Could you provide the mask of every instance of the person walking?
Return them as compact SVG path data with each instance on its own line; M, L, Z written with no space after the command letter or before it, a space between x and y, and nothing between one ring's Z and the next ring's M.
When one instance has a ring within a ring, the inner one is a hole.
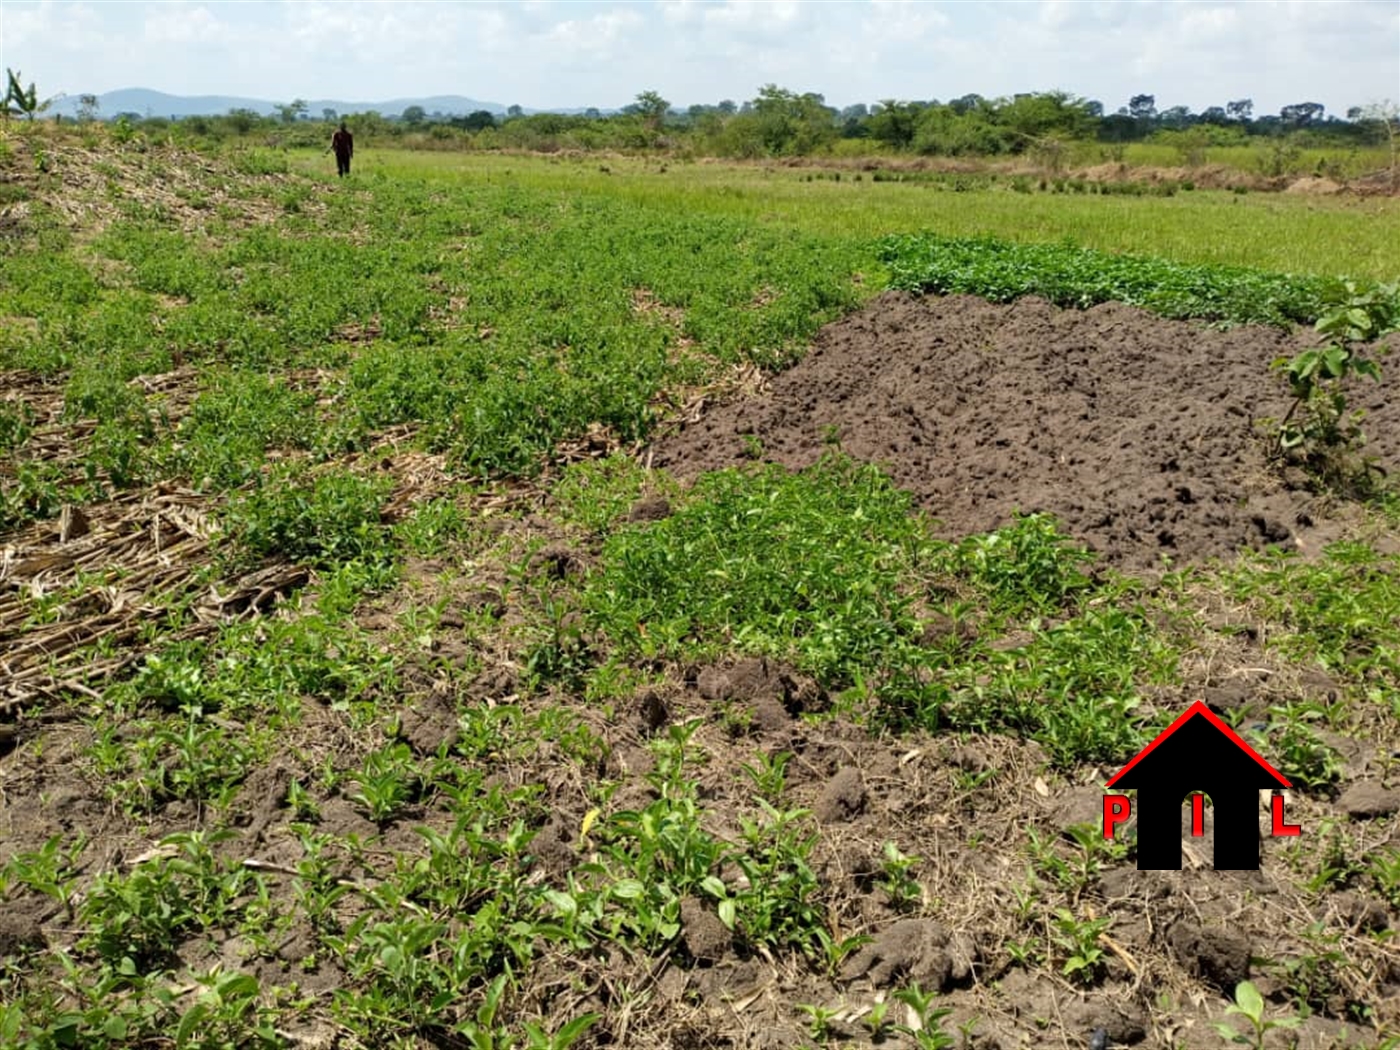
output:
M331 149L335 154L337 162L338 176L343 177L349 174L351 159L353 155L353 138L343 120L338 129L333 135L331 142Z

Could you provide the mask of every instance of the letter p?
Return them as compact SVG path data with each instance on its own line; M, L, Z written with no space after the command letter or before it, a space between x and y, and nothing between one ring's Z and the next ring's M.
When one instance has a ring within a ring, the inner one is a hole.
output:
M1129 799L1126 795L1116 794L1104 795L1103 804L1103 833L1105 839L1114 839L1115 825L1127 821L1131 815L1131 804Z

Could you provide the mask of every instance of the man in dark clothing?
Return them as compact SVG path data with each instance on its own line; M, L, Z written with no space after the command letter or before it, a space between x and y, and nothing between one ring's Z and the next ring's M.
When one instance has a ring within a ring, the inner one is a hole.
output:
M331 148L336 156L338 171L338 175L342 177L349 174L351 159L353 155L353 138L345 123L341 122L339 129L334 133L331 143Z

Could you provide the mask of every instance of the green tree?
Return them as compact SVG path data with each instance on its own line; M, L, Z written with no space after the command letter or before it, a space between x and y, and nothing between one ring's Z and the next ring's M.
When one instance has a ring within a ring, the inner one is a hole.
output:
M250 109L241 107L232 109L227 114L227 121L230 127L240 136L245 135L257 124L260 118L256 112Z
M469 131L477 131L496 126L496 120L493 114L485 110L479 110L473 112L463 119L460 126Z
M653 90L649 90L639 93L635 98L635 112L639 114L647 125L654 130L659 130L670 107L670 102L662 97L659 93Z
M1155 119L1157 113L1154 95L1146 94L1140 94L1132 97L1129 101L1127 108L1128 115L1141 122L1149 122Z
M425 119L426 115L424 108L419 105L412 105L405 108L401 115L401 120L407 125L416 127L418 125L422 124Z
M929 106L920 113L915 134L914 149L921 154L944 156L989 156L1008 153L1025 146L1017 143L1016 132L995 122L995 110L986 104L959 109L960 101L946 105Z
M277 105L276 109L282 122L286 124L293 124L307 112L308 104L304 99L295 99L290 103Z
M996 107L995 122L1010 129L1017 138L1016 150L1031 149L1044 139L1052 137L1061 140L1086 138L1093 123L1084 101L1064 92L1048 92L1018 95L1009 101L1004 101Z
M753 100L750 114L741 116L735 120L751 120L764 151L771 154L792 154L805 155L834 140L837 134L836 112L826 106L822 95L813 93L798 94L769 83L760 89L758 98Z
M897 149L906 149L912 146L921 107L914 103L885 100L880 102L876 110L869 118L867 124L870 137L883 142Z
M1285 125L1294 128L1302 128L1322 119L1325 109L1322 104L1314 102L1303 102L1285 106L1280 110L1280 118Z

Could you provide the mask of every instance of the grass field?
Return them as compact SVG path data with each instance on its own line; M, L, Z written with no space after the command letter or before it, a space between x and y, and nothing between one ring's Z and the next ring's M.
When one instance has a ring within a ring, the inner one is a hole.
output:
M1164 256L1182 262L1210 262L1330 276L1345 274L1387 280L1400 270L1400 214L1387 199L1294 198L1276 194L1191 191L1166 199L1013 193L1007 182L995 190L958 192L933 185L874 182L870 172L858 182L845 170L839 183L828 177L808 182L809 168L586 157L558 158L391 153L368 156L360 168L365 176L406 177L451 185L463 179L549 192L594 193L642 207L719 216L844 240L868 240L887 234L929 228L950 236L988 234L1034 242L1067 238L1086 247ZM324 174L324 158L309 155L294 163L310 175Z
M724 470L686 488L645 460L647 439L705 402L743 395L801 357L819 329L889 287L880 238L893 234L984 235L1318 278L1400 276L1400 204L1195 191L1160 199L810 178L810 170L617 159L372 153L337 181L320 155L115 149L13 135L0 150L7 209L0 218L0 660L0 1045L30 1047L743 1045L756 1024L789 1045L1014 1046L993 1042L1001 984L1035 977L1082 1001L1121 999L1139 965L1112 944L1098 880L1132 855L1088 830L1057 836L1027 817L989 830L966 814L1091 785L1177 713L1152 698L1194 685L1249 630L1277 683L1266 719L1311 831L1280 860L1297 900L1317 909L1342 889L1378 907L1384 921L1317 920L1256 966L1273 1018L1347 1026L1364 1046L1399 1046L1393 926L1400 912L1395 816L1349 824L1332 805L1361 745L1390 753L1400 712L1400 578L1392 497L1363 510L1346 542L1306 564L1279 554L1131 578L1097 567L1046 519L1027 517L993 534L946 541L877 470L834 454L813 471ZM886 782L931 784L949 808L877 826L864 864L813 810L828 800L814 754L887 759ZM843 977L891 920L959 925L979 893L974 867L992 887L972 966L892 963L887 988L860 1008ZM1161 1045L1200 1046L1235 994L1177 966L1141 1011ZM746 707L731 663L753 657L781 668ZM785 745L764 737L776 698L804 716ZM1058 1046L1089 1037L1047 1011L1032 1027ZM988 866L953 860L936 836L955 835Z

